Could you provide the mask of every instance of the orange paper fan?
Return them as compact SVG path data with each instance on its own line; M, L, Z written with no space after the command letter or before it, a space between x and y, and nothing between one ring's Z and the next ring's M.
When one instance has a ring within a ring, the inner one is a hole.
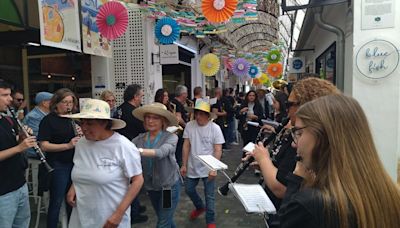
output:
M269 64L267 68L268 75L274 78L275 78L279 77L282 73L283 71L283 67L281 63L272 63L274 64Z
M233 15L235 11L237 6L238 0L202 0L202 10L203 14L207 19L209 21L213 23L217 23L224 22L230 19Z

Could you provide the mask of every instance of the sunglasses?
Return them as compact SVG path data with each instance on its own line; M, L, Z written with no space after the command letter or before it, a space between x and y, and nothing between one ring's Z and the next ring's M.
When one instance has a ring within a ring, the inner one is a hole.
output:
M20 98L22 99L15 99L19 102L25 101L24 100L24 98Z

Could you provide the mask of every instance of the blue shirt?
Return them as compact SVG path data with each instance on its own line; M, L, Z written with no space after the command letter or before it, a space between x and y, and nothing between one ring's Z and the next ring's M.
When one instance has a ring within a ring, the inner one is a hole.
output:
M23 120L23 123L32 129L34 137L38 135L40 121L48 114L44 112L37 107L36 107L28 113ZM26 152L28 157L37 157L36 153L33 148L29 148Z

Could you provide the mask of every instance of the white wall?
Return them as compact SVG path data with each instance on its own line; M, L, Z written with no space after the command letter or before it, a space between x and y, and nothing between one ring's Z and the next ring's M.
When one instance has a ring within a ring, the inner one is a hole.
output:
M395 27L391 28L368 30L361 30L361 0L354 0L354 29L354 38L353 83L353 97L357 99L364 109L369 120L370 126L372 129L374 138L380 157L384 164L386 169L394 180L396 180L397 172L397 156L400 155L399 150L399 120L400 116L399 107L399 97L400 93L399 80L400 69L399 67L387 78L375 83L367 81L357 69L355 61L355 56L360 46L366 42L378 38L382 38L391 42L399 49L400 45L399 39L400 29L400 4L396 1L394 12L395 12Z
M102 91L105 90L109 90L114 91L114 81L112 76L112 68L113 63L112 58L91 55L91 62L92 84L92 98L99 98ZM104 85L106 87L104 88L97 88L95 87L100 85Z

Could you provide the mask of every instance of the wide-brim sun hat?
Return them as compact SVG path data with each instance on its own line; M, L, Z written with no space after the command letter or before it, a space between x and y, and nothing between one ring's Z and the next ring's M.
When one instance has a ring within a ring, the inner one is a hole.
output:
M142 121L144 121L144 118L145 114L153 114L161 116L165 118L169 121L169 125L167 126L178 126L178 121L176 116L171 112L167 110L166 106L160 103L156 102L154 103L142 106L138 108L137 108L132 112L133 116Z
M63 115L61 116L64 117L74 119L91 119L110 120L112 121L112 125L111 129L115 130L124 128L126 125L125 121L119 119L111 118L110 115L110 108L108 103L104 101L96 99L87 99L83 105L80 112L75 114Z

